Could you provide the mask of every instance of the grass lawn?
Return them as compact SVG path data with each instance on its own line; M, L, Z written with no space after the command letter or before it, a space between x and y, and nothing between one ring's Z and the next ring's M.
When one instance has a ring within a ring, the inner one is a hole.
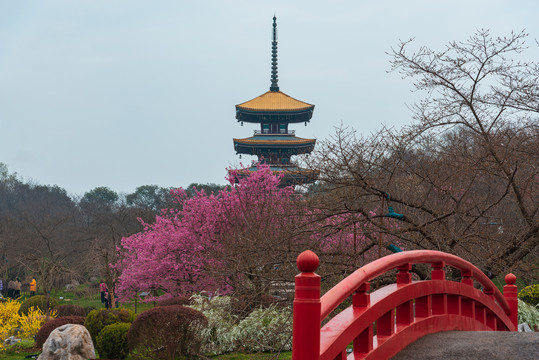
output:
M22 341L12 346L7 350L0 353L0 360L19 360L26 359L26 356L31 355L40 354L40 349L33 348L35 344L33 339L28 338L26 339L22 339Z
M211 358L218 360L275 360L279 359L280 360L285 360L292 359L292 352L283 352L279 354L263 353L265 354L252 354L234 353L222 355L218 355Z
M36 349L32 349L34 350L14 351L0 352L0 359L3 360L28 360L27 356L40 354L40 350Z
M21 360L26 359L25 356L32 353L6 353L0 352L0 359L5 360Z
M263 354L252 354L234 353L216 356L210 358L217 360L288 360L292 358L291 352L284 352L278 355L276 354L267 353ZM37 354L39 351L21 352L16 352L10 351L5 353L0 352L0 360L27 360L26 356L29 355Z
M58 291L51 294L51 296L58 299L60 305L69 304L76 305L84 307L93 307L97 309L103 309L106 307L101 302L99 293L89 293L83 296L78 296L73 292L62 291ZM150 302L148 303L140 302L139 300L135 306L135 302L119 303L120 307L129 309L134 312L136 306L137 314L154 307L154 303Z
M212 360L290 360L292 356L291 352L283 352L279 354L268 353L258 354L232 353L230 354L219 355L211 357ZM24 349L20 350L9 350L6 352L0 352L0 360L27 360L26 356L39 354L39 350L35 349Z

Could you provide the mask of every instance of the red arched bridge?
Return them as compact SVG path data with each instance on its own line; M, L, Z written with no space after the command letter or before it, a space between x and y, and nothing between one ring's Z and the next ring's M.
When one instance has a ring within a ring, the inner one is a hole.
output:
M505 277L506 284L503 295L483 272L470 263L456 256L438 251L421 250L400 252L376 260L355 271L320 298L320 276L314 273L318 267L319 260L316 254L308 250L298 256L297 265L301 273L296 276L293 322L293 333L292 360L388 359L411 343L427 334L452 330L475 331L516 331L518 311L516 278L512 273ZM394 269L398 270L395 284L387 285L369 294L369 281ZM431 263L431 280L413 281L410 271L413 264ZM349 296L352 296L352 305L332 318L321 328L321 322ZM446 281L444 268L447 264L461 271L461 282ZM353 351L348 356L346 350L349 344L353 344ZM480 284L484 291L477 289L473 286L474 280Z

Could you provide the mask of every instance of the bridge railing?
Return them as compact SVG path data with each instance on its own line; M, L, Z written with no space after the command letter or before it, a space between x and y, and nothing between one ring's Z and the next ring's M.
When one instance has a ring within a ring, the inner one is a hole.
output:
M293 328L293 360L346 359L346 345L353 342L353 359L368 358L376 350L379 354L371 358L383 358L399 351L411 342L428 333L454 329L467 330L517 330L518 307L516 277L511 274L507 275L503 295L484 273L472 264L456 256L442 252L425 250L407 251L390 255L372 262L355 271L320 298L320 278L315 272L319 264L317 255L308 250L298 256L297 265L301 272L295 279L294 319ZM394 269L398 270L395 284L384 287L371 294L369 281ZM413 264L420 263L431 264L431 280L412 282L410 271ZM352 306L334 317L321 329L321 322L349 296L352 296ZM446 280L444 268L447 264L461 271L461 283ZM484 291L473 288L474 280L480 284ZM373 331L373 324L376 324L376 336Z

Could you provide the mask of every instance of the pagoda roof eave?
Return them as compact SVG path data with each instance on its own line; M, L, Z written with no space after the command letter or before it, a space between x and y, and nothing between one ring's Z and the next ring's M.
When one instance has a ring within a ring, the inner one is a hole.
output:
M298 100L280 91L269 91L255 98L240 104L236 105L236 110L254 113L261 112L268 113L272 113L287 112L285 113L296 112L311 111L314 109L314 105Z
M291 155L296 155L307 154L311 153L314 149L314 143L299 145L282 145L274 144L270 145L256 144L248 144L234 143L234 149L237 154L246 154L250 155L263 156L264 154L279 153L283 153Z
M286 111L274 112L253 112L243 111L236 110L236 116L237 122L258 123L295 123L310 122L311 118L314 110L284 112Z
M281 115L279 114L288 115L299 115L307 113L312 112L314 108L314 104L311 108L299 109L293 109L289 110L283 109L275 110L253 109L245 109L241 108L236 105L236 110L243 113L247 115Z
M283 137L282 139L256 139L256 137L252 137L250 138L236 139L235 137L233 140L234 144L237 144L255 146L257 145L264 146L272 145L285 146L311 145L314 146L316 142L316 139L305 139L301 138L287 139Z

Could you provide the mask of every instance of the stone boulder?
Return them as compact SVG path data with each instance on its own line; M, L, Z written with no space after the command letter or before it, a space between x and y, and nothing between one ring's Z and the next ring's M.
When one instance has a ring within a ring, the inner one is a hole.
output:
M535 332L531 328L527 323L520 323L522 324L518 324L518 332Z
M21 339L14 336L10 336L10 337L4 340L4 345L6 346L13 345L21 341Z
M83 325L67 324L57 328L51 332L44 344L42 353L38 358L38 360L83 360L96 358L94 347L91 337L87 329Z

